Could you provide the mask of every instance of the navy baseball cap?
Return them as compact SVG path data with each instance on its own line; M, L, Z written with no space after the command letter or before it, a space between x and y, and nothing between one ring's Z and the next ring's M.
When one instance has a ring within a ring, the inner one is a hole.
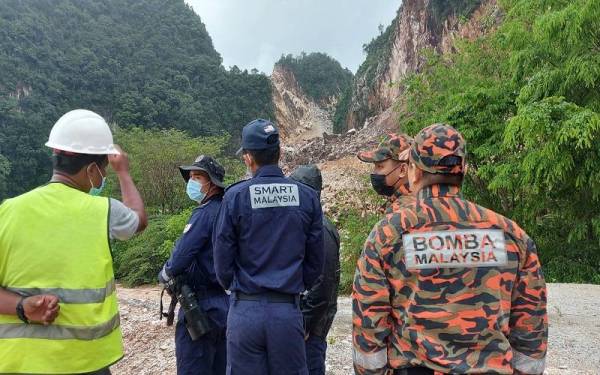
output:
M238 154L241 154L242 150L260 150L274 148L280 145L278 128L271 121L262 119L257 119L245 125L242 131L242 146L240 150L238 150Z

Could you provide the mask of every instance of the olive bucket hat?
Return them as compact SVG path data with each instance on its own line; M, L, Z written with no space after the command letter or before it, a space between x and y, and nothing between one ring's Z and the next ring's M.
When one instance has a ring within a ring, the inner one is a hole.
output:
M186 182L189 180L191 171L201 171L207 173L211 181L216 185L222 188L225 188L224 179L225 175L225 171L223 167L214 159L210 156L200 155L194 162L192 165L186 166L180 166L179 169L183 177Z

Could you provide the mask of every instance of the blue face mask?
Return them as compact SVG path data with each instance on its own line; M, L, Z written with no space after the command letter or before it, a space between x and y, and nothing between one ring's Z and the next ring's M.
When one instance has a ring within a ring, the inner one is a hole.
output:
M90 178L91 187L89 191L89 194L93 196L99 196L105 187L106 185L106 177L102 175L100 169L97 164L95 164L98 169L100 174L102 177L102 182L100 187L96 188Z
M202 192L203 185L197 181L190 178L188 181L186 191L190 199L199 203L206 197L206 193Z

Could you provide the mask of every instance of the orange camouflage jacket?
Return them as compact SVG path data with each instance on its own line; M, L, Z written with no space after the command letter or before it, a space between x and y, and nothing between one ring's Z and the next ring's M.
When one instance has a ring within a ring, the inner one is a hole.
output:
M397 190L394 193L386 202L381 208L381 212L386 215L395 212L399 211L404 206L413 202L414 198L409 189L408 185L399 187L401 188Z
M425 366L439 373L542 374L545 366L548 328L546 306L546 288L534 243L521 228L507 218L461 198L458 186L434 185L420 191L414 201L397 212L389 214L374 227L366 242L357 266L353 288L353 330L354 366L357 374L384 374L391 369L415 366Z

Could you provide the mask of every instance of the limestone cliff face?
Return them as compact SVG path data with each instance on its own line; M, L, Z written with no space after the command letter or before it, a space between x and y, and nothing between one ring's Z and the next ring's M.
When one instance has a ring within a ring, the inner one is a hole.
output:
M319 103L317 103L308 97L299 85L292 71L280 65L276 65L271 76L271 81L273 89L273 99L276 121L279 126L282 139L286 144L293 144L300 141L317 137L322 137L323 133L331 134L333 131L333 123L332 118L338 98L332 97Z
M32 89L31 85L26 85L19 83L16 87L15 91L8 94L8 96L16 99L19 100L23 98L27 97L31 95L33 90Z
M467 15L457 15L458 10L452 7L469 2L433 0L404 0L396 18L388 30L381 35L373 51L367 52L376 56L374 57L367 55L367 59L360 68L355 78L350 104L346 116L346 129L361 128L375 117L387 111L402 94L401 80L411 73L418 72L424 61L423 53L427 48L442 53L452 51L456 37L475 38L483 34L499 17L499 11L495 0L491 0L471 2L474 9L469 11Z

